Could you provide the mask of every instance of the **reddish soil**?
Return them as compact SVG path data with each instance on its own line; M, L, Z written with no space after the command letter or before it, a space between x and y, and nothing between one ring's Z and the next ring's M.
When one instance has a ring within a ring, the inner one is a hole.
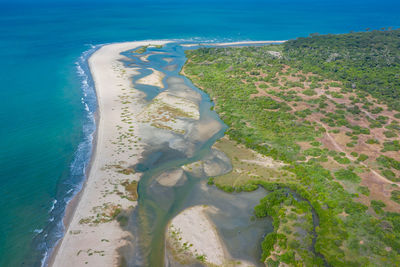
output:
M385 140L399 140L399 137L387 138L383 133L388 130L384 128L369 128L370 124L369 120L374 120L379 116L384 116L388 117L388 124L394 121L400 121L394 117L395 111L389 111L385 105L381 104L371 96L367 96L367 101L373 104L368 111L361 106L365 105L361 103L354 104L359 107L361 113L357 114L346 113L346 120L352 125L370 129L370 134L359 134L353 148L346 145L354 140L345 134L347 132L352 132L352 130L344 126L338 127L331 127L320 120L325 117L324 113L335 113L337 109L335 104L343 104L346 108L353 106L351 98L354 99L358 98L355 93L342 92L342 88L329 86L332 83L342 84L331 80L324 80L319 82L320 87L314 89L316 95L309 96L303 94L304 90L310 89L311 81L310 83L309 78L316 75L308 73L306 74L299 72L295 74L289 74L289 66L284 65L280 72L276 73L275 78L277 79L279 86L272 86L272 83L261 81L254 82L258 92L250 96L253 98L264 96L269 97L278 102L284 102L293 109L291 113L308 109L313 111L312 115L308 115L305 119L325 128L326 132L323 137L319 139L325 148L339 152L344 152L351 161L357 160L350 153L364 154L370 157L364 162L359 163L360 166L370 170L358 175L362 178L362 185L370 187L370 197L360 196L359 201L368 205L371 199L381 200L385 202L387 206L386 209L392 211L400 211L400 205L390 199L390 193L393 189L392 182L380 174L379 166L376 162L376 158L383 154L400 161L400 152L381 152L383 147L382 144ZM266 92L271 91L286 93L293 90L303 100L295 102L288 102L276 96ZM326 102L327 106L323 107L318 113L314 110L319 106L308 101L320 99L323 95L327 98ZM326 168L332 170L340 168L346 168L347 165L342 166L332 159L325 163L320 163ZM287 82L301 82L301 76L306 77L306 81L303 82L304 88L296 87L291 87L281 91L281 87L286 87ZM312 147L308 142L302 142L298 144L303 150ZM380 107L384 110L378 114L373 114L369 111L376 107ZM366 144L367 139L375 139L379 140L380 144ZM261 84L265 84L269 87L265 89L259 87ZM264 78L268 75L261 72L259 76ZM341 98L335 97L330 94L341 94ZM400 178L400 171L393 170ZM331 133L332 130L339 130L339 133ZM400 186L400 182L395 184ZM249 74L251 77L257 77ZM324 88L328 85L328 89Z

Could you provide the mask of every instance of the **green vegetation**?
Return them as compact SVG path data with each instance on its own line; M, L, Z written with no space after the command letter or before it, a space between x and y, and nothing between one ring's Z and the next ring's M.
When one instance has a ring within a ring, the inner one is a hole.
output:
M386 206L382 201L378 200L379 201L375 200L372 200L371 202L371 206L377 214L382 214L385 212L381 209L384 208Z
M303 263L307 266L318 265L322 265L323 261L312 253L309 249L312 244L312 239L313 223L310 205L305 201L297 201L287 190L279 189L270 193L259 202L261 203L254 208L254 213L257 218L261 218L268 215L273 218L274 231L266 236L262 244L263 251L262 258L262 262L267 260L278 263L283 262L287 264L295 265ZM299 231L303 232L300 236ZM295 260L300 258L302 261Z
M200 254L196 250L194 251L192 250L193 244L186 242L182 242L181 230L173 225L169 225L167 232L168 236L166 244L171 252L171 256L181 265L190 265L198 263L198 262L207 263L206 255Z
M216 148L224 152L231 160L234 165L234 171L224 175L216 177L210 177L208 181L210 185L214 184L219 188L227 192L253 191L259 187L256 185L249 182L253 181L256 183L260 181L265 181L269 182L279 180L283 182L289 182L294 179L294 175L282 168L282 164L279 162L269 162L264 160L244 146L226 138L222 138L216 142L215 147Z
M368 156L364 154L360 154L357 160L361 162L362 162L368 159L369 157Z
M400 149L400 144L399 140L395 140L393 141L388 141L383 143L384 147L382 150L382 152L391 151L399 151Z
M400 162L392 158L382 155L377 158L378 165L379 164L385 168L382 171L382 175L383 175L390 180L396 182L400 181L400 178L397 178L395 173L392 171L395 170L399 171L400 169Z
M228 192L253 190L262 185L269 193L255 209L256 217L271 216L274 222L274 232L267 235L262 243L263 260L272 266L284 263L294 266L322 265L324 259L330 266L395 266L400 260L400 214L387 211L391 205L387 205L388 197L382 203L369 198L377 193L373 187L360 186L362 174L378 164L387 174L398 170L386 159L386 166L367 159L374 158L364 150L355 150L362 140L379 155L383 152L400 150L399 141L375 140L372 129L367 127L371 122L368 114L381 112L370 95L387 104L392 109L400 109L399 95L400 81L394 77L399 73L400 59L391 57L400 53L395 38L399 37L399 31L319 36L297 39L278 46L271 46L236 48L203 48L186 51L189 60L183 70L193 83L207 92L215 104L215 110L229 127L226 133L233 145L226 145L226 140L215 145L232 158L233 172L212 179L212 184ZM279 167L262 168L251 162L253 158L242 154L252 150L283 164ZM320 222L315 229L316 239L314 249L305 248L311 237L309 217L313 209ZM383 116L375 120L382 127L389 124L397 127ZM343 145L341 149L331 150L337 140ZM304 201L295 200L288 190L300 196ZM359 194L370 201L360 203ZM348 153L358 160L353 161L347 158ZM385 58L381 49L388 52L389 57ZM281 51L279 57L269 51ZM362 119L364 123L357 124Z
M388 103L390 108L400 111L400 81L397 76L400 71L400 51L398 45L400 34L400 30L391 30L389 31L377 31L345 34L339 35L316 35L309 38L300 38L288 41L284 46L284 53L293 65L307 72L318 73L325 76L342 82L346 89L356 88L365 92L371 93L375 97L383 100ZM377 108L370 111L374 113L379 113L382 108Z
M339 180L344 180L349 181L354 183L358 183L362 180L361 179L358 175L351 171L347 169L341 169L335 172L335 177Z
M397 170L400 170L400 162L392 158L382 155L377 158L377 162L383 166L387 168L393 168Z
M137 200L138 196L137 190L138 182L136 181L132 181L126 180L122 182L121 185L124 186L125 190L127 195L126 196L127 199L133 201Z
M391 193L391 199L396 202L400 204L400 191L398 190L393 190Z
M384 134L387 138L393 138L398 136L395 132L391 131L385 131Z
M370 191L368 187L363 186L359 186L357 189L357 191L358 191L362 194L366 196L369 196L370 195Z
M396 182L400 181L400 179L398 178L396 178L396 176L394 172L388 169L384 169L382 172L382 175L386 177L388 179L392 181Z
M92 212L96 214L96 215L89 216L81 219L78 224L87 224L91 226L94 226L100 224L109 222L115 219L120 215L122 211L120 205L111 204L107 203L103 203L103 205L101 206L97 206L92 209Z
M335 156L334 159L336 161L341 164L349 164L352 162L346 157Z
M379 141L375 139L369 139L365 142L368 144L379 144Z
M137 49L131 52L134 53L142 54L146 52L148 47L149 47L147 44L146 46L142 46Z

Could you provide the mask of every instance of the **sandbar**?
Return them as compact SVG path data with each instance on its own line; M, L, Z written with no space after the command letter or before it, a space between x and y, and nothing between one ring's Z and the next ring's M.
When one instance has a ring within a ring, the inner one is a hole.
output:
M135 207L137 203L135 193L132 189L140 178L139 174L133 172L132 165L137 163L142 152L143 148L137 128L137 116L144 107L144 93L133 88L131 77L137 74L134 68L126 68L121 61L124 57L121 53L145 45L163 45L168 41L142 41L111 44L103 46L90 57L89 64L91 72L95 85L98 103L98 111L96 148L93 154L89 174L85 185L80 194L80 199L72 213L63 238L59 243L50 260L49 265L56 266L118 266L120 261L117 249L127 244L131 238L131 233L123 230L116 218Z

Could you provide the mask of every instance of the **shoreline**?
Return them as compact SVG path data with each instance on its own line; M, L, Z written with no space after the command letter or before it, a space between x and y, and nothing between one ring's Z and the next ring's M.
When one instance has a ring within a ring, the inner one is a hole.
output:
M95 113L92 115L94 116L95 128L94 132L92 134L92 147L91 156L87 168L85 168L85 173L84 180L82 184L82 188L73 196L67 204L65 208L65 213L62 219L63 227L64 225L64 230L68 229L69 226L76 211L76 209L82 197L83 192L86 187L90 173L94 160L97 149L98 126L100 115L99 117L98 98L95 85L93 80L93 89L95 94L96 100L96 105L97 107ZM65 231L64 234L61 239L58 240L55 245L51 250L51 254L48 256L47 261L42 261L42 266L53 266L57 253L66 233ZM96 52L104 45L102 45L94 51L87 60L88 66L89 64L89 58ZM92 76L91 70L90 75Z
M142 151L140 147L132 147L131 153L137 153L129 155L127 151L122 151L117 145L113 144L120 134L118 127L127 129L117 124L124 124L121 115L127 110L122 108L124 101L121 97L128 88L131 92L132 101L136 101L138 105L128 108L131 114L130 119L140 112L140 105L144 95L133 88L130 77L137 74L134 68L125 68L120 61L125 57L119 53L142 46L151 44L158 45L167 43L167 41L142 41L140 42L131 42L117 43L105 45L98 49L88 60L91 74L94 82L98 106L96 117L96 128L93 138L93 150L86 178L80 192L75 195L67 206L63 222L65 226L65 233L53 250L48 262L48 266L68 266L72 264L90 266L108 265L113 266L118 264L119 258L118 249L126 244L130 238L130 233L123 230L117 221L112 219L120 210L127 211L136 205L136 201L131 201L118 195L119 194L128 195L121 184L124 180L135 181L140 180L137 174L127 175L119 172L128 169L137 162ZM118 188L116 194L112 191L114 187Z
M95 115L96 129L93 134L92 155L86 173L86 178L81 189L71 200L67 205L63 221L65 228L64 236L58 241L47 261L47 266L69 266L70 264L90 266L109 265L116 266L120 262L118 249L128 243L131 238L131 233L123 230L114 218L109 221L109 217L114 217L113 211L120 210L129 213L138 201L127 201L115 196L107 198L104 194L106 187L111 190L110 185L117 186L113 183L103 186L108 181L104 177L100 178L95 174L112 175L114 180L129 178L126 174L120 174L121 170L127 170L139 160L143 149L135 148L136 155L127 157L126 152L120 152L121 148L113 144L111 139L105 141L105 137L115 139L118 135L116 131L105 133L105 125L115 124L115 118L118 123L123 123L120 117L127 110L122 108L124 101L119 94L126 94L120 86L127 87L134 93L133 100L137 104L129 108L131 122L135 129L135 133L140 120L134 119L142 110L144 94L133 87L131 77L138 74L134 68L125 68L120 60L125 58L121 53L141 46L152 45L163 45L172 41L140 41L136 42L113 43L102 46L90 56L88 63L94 84L98 107ZM281 43L285 41L249 41L247 42L217 43L207 44L216 46L254 44ZM96 223L96 211L97 215L106 213L110 215L100 223ZM109 159L113 159L115 163L126 162L124 166L115 167ZM102 197L106 198L102 204L108 206L99 211L101 201L97 201ZM114 115L109 115L116 109L121 109L118 118ZM140 180L139 174L133 174L131 181L136 181ZM120 184L117 185L119 193L126 194ZM110 152L110 147L117 151L117 156ZM106 88L111 88L117 92L105 92ZM112 164L111 170L103 170L108 167L107 162ZM189 45L182 44L185 47L196 46L199 44ZM154 83L160 82L159 79L152 79ZM96 187L100 182L104 184L100 187ZM107 79L114 80L110 84ZM90 245L84 247L87 241ZM126 164L128 159L130 165ZM98 251L99 247L104 248ZM113 207L111 211L109 205ZM110 238L100 238L105 236ZM114 76L110 77L111 72Z
M83 181L82 188L72 198L67 205L65 209L65 213L62 222L66 231L70 225L78 205L82 197L82 195L87 185L89 174L90 176L90 171L92 167L97 149L98 124L99 122L99 112L97 109L94 116L96 128L93 134L92 147L92 155L89 162L88 166L85 171L85 175L86 179ZM58 240L51 253L49 257L47 262L47 266L53 266L57 254L66 233L64 231L64 236L59 240ZM97 98L97 92L96 94L96 100Z
M195 43L182 44L183 47L206 46L227 46L246 45L254 45L261 44L259 45L266 44L279 44L289 41L287 40L266 40L264 41L242 41L232 42L212 43L207 43L203 42Z

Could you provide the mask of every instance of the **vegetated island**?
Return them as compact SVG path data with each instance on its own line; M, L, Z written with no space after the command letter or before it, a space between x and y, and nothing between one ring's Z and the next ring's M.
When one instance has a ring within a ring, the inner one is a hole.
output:
M197 86L208 93L214 102L216 111L229 127L225 136L214 145L231 159L233 167L231 173L210 178L208 184L229 192L251 191L261 186L269 192L254 209L256 217L272 216L275 231L266 235L261 245L263 251L261 261L268 266L374 266L398 266L400 259L400 86L400 30L384 30L336 35L317 35L288 41L283 44L253 47L212 47L185 51L188 59L182 71ZM269 158L268 163L262 162L259 157Z

